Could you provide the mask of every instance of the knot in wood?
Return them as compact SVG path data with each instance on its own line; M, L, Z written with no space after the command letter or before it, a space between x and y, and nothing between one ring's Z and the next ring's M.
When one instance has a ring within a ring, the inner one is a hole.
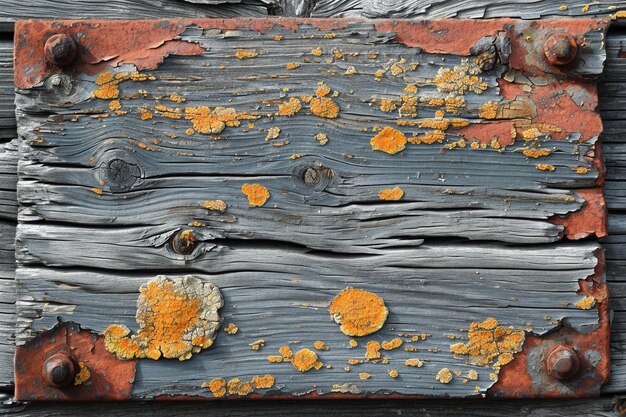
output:
M55 34L46 40L44 47L44 53L47 60L50 63L57 66L66 66L72 63L76 59L78 50L76 43L72 37L66 34Z
M102 165L100 169L100 175L103 181L109 186L110 190L114 192L127 191L132 187L141 176L141 171L138 165L119 158L114 158Z
M73 382L76 375L76 368L71 358L66 353L56 353L46 360L43 365L43 375L48 385L55 387L64 387L69 385Z
M192 253L196 246L197 242L192 230L182 230L175 234L171 240L170 244L173 251L178 254L183 255L188 255Z

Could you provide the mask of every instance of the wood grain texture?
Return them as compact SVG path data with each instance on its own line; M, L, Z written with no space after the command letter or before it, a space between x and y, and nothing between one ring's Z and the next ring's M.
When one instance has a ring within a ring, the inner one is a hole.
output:
M549 0L523 0L512 3L500 0L482 0L478 1L466 0L461 1L451 0L320 0L315 2L311 17L350 17L363 16L371 18L389 17L394 18L422 18L426 19L455 18L488 18L517 17L525 19L533 19L563 17L574 17L607 16L625 8L623 2L616 0L598 3L576 0L553 1Z
M0 140L13 138L17 136L16 128L14 99L15 100L13 80L13 42L9 40L0 39Z

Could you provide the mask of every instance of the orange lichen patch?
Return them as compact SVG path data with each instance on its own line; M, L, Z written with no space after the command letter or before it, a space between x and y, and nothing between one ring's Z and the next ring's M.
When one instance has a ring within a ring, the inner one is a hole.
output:
M241 190L244 195L248 198L249 205L253 207L259 207L264 205L269 198L270 194L269 190L265 187L259 184L246 184L248 183L242 185Z
M385 74L385 71L383 70L378 70L374 72L374 77L376 81L380 81Z
M268 362L273 363L279 363L283 361L283 357L280 355L268 355L267 358Z
M272 388L275 382L275 378L272 374L267 374L263 376L256 375L253 377L251 381L254 386L255 389L267 389Z
M310 52L310 54L315 56L318 57L322 56L323 55L323 51L321 47L319 47L312 49Z
M175 108L162 105L157 105L153 108L157 113L159 116L171 119L181 119L182 117L182 113L180 109L181 108Z
M402 65L405 61L403 58L402 60L398 62L394 62L389 68L389 70L394 76L398 76L406 71L405 67Z
M393 350L398 348L402 346L403 342L403 340L399 338L395 338L390 341L383 341L381 345L382 349L387 350Z
M74 381L74 386L81 385L90 379L91 375L91 373L90 372L84 361L79 361L78 366L79 369L75 376Z
M240 49L235 52L234 56L238 59L240 60L253 58L259 55L255 50L248 50Z
M477 75L482 71L480 67L468 59L463 59L459 65L454 66L454 68L445 67L441 67L438 72L433 81L439 92L450 93L462 95L468 92L472 92L476 94L480 94L488 88L488 84Z
M585 167L577 167L573 170L578 174L587 174L589 171L589 169Z
M228 394L231 395L245 396L253 392L253 389L251 383L246 381L242 381L238 378L234 378L228 381L227 386Z
M446 111L453 114L458 114L465 106L465 100L463 96L449 96L444 99Z
M100 87L93 92L94 97L102 99L113 99L118 97L120 92L118 85L125 80L137 81L156 80L156 77L146 74L135 72L131 73L125 72L116 73L115 75L109 71L99 74L94 83Z
M256 341L249 344L252 350L258 351L259 350L266 345L266 343L264 339L260 339Z
M340 110L338 105L331 99L327 97L317 97L311 99L310 103L310 107L311 111L314 115L319 117L324 118L332 119L337 117Z
M139 118L143 121L152 119L154 116L152 112L147 110L141 110L139 113Z
M350 339L349 343L349 347L352 348L354 348L358 346L358 342L356 340L352 339Z
M542 133L536 128L531 128L527 129L522 132L522 136L525 141L531 141L536 139L541 136Z
M452 381L453 377L453 375L451 371L447 368L443 368L437 373L436 378L436 380L444 384L447 384Z
M110 110L116 111L114 110L120 110L122 107L120 100L114 100L110 101L108 106Z
M429 131L424 133L424 135L420 136L415 136L408 139L408 142L412 144L425 144L442 143L445 138L445 132L438 130Z
M525 337L524 330L516 330L512 327L506 328L498 325L498 321L493 318L488 318L482 322L472 322L468 334L469 343L458 343L450 346L450 351L456 355L463 355L468 357L469 363L480 366L489 366L494 360L493 369L499 371L500 367L513 359L513 354L521 351Z
M380 151L390 154L394 154L403 150L407 142L407 138L402 132L391 127L386 126L377 134L371 139L370 143L373 150Z
M483 103L478 115L480 118L489 119L495 119L497 115L497 111L498 105L497 103L492 101L488 101L488 102Z
M529 158L536 158L549 156L552 152L551 150L547 149L543 149L531 148L527 147L521 149L523 155Z
M220 292L212 283L202 281L196 277L190 276L172 280L164 276L159 276L140 288L140 295L137 302L136 320L140 327L135 335L130 336L130 330L124 325L111 325L104 332L106 349L121 359L144 358L157 359L161 357L183 360L189 359L193 354L212 346L215 334L221 322L217 311L223 304Z
M237 333L239 329L238 328L234 323L230 323L223 329L227 334L232 335L233 335Z
M384 189L379 192L379 197L381 200L392 201L396 201L400 200L403 196L404 195L404 191L399 187L395 187L391 189Z
M417 108L418 100L417 96L410 94L405 95L400 96L402 103L400 108L399 113L401 117L417 117Z
M221 213L225 212L228 206L227 205L224 201L220 200L208 200L203 202L203 207L208 210L219 212Z
M386 112L390 112L396 109L397 107L395 103L392 100L388 99L382 99L381 98L379 107L381 111Z
M174 102L179 103L185 102L186 100L185 98L175 93L168 95L167 98L167 99Z
M328 85L323 82L318 82L318 87L315 92L316 96L321 98L326 96L331 93L331 89Z
M278 138L280 134L281 130L279 127L272 127L268 129L267 132L265 139L267 141Z
M117 98L120 92L117 83L109 83L101 86L93 92L94 97L101 99L110 99Z
M194 129L199 132L205 134L219 134L227 127L235 127L240 125L240 120L247 119L255 119L259 116L254 116L244 113L238 113L232 108L217 107L212 110L206 106L194 107L190 106L185 108L185 118L191 121Z
M464 377L470 380L478 380L479 376L478 372L477 371L472 369L471 371L470 369Z
M279 105L278 112L277 110L276 115L281 116L285 116L289 117L293 116L297 113L302 109L302 104L299 99L295 97L291 97L288 101L283 103Z
M490 143L490 147L493 149L498 149L502 148L502 146L498 140L497 138L493 138Z
M290 346L284 345L279 348L279 352L284 360L288 361L292 359L293 355L293 353L289 347Z
M371 378L371 374L364 372L362 372L357 375L359 375L359 379L364 380L369 379Z
M538 164L534 166L537 170L553 172L556 170L556 167L552 165L546 164Z
M103 194L103 191L101 189L97 188L96 189L95 187L91 189L92 192L96 194L101 195Z
M397 370L393 369L388 371L388 374L390 377L395 379L399 377L399 372Z
M420 360L416 358L411 358L404 361L405 366L416 367L421 367L423 366L423 362Z
M227 392L227 387L226 382L224 378L216 378L204 383L200 386L203 388L209 388L212 394L216 398L220 398L225 396Z
M323 365L318 359L317 354L313 351L307 348L303 348L294 354L293 358L291 362L296 369L301 372L306 372L312 369L320 369Z
M360 289L352 288L346 288L337 296L332 301L328 309L332 319L340 325L340 330L345 334L349 336L364 336L375 332L381 329L386 320L388 315L388 311L382 298L371 292Z
M319 144L323 146L323 145L327 144L329 140L327 134L323 133L320 132L314 136L314 138Z
M316 350L320 350L327 351L331 349L323 342L324 341L319 340L317 341L315 341L313 345Z
M286 65L286 69L289 70L293 70L298 68L303 64L297 63L287 63Z
M372 360L379 359L381 356L380 350L381 348L381 344L377 341L369 341L366 345L366 349L365 358L368 360Z
M584 310L588 310L594 307L596 303L596 301L595 297L591 296L586 296L581 300L575 303L575 305L579 308Z
M364 363L364 360L362 359L351 358L347 360L347 363L351 365L356 365Z

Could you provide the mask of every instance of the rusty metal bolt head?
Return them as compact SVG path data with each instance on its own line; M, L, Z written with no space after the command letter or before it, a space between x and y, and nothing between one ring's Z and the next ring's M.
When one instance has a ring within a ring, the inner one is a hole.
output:
M570 380L578 374L580 367L580 360L576 351L569 347L563 345L559 345L551 352L547 359L546 363L548 371L552 377L561 380Z
M77 58L77 47L76 43L72 37L66 34L56 34L47 39L44 48L44 54L49 63L59 66L66 66L72 63Z
M61 353L56 353L46 360L43 365L43 376L49 385L55 387L64 387L73 383L76 375L76 368L73 361L67 354Z
M193 236L193 232L190 230L182 230L174 235L170 242L172 250L177 253L181 255L188 255L192 253L196 246L197 242L196 238Z
M565 33L558 33L551 36L544 44L544 53L547 59L552 65L559 66L568 64L573 61L577 53L577 45L576 41L572 36Z

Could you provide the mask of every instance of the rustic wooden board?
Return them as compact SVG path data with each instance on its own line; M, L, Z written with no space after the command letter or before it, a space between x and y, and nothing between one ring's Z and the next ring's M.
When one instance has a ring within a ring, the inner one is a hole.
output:
M6 39L0 39L0 139L11 139L17 137L15 115L13 73L13 44L12 40Z
M242 330L232 337L220 332L214 347L186 362L139 360L131 397L148 398L179 394L212 397L202 383L213 378L250 379L253 375L274 374L277 385L260 393L275 396L337 393L474 396L493 388L492 395L511 395L504 385L519 382L516 371L505 372L499 383L483 368L477 381L462 377L477 368L449 352L472 324L495 316L501 323L545 338L550 345L578 330L600 343L607 324L601 297L592 309L583 309L580 280L593 276L598 291L605 291L596 243L554 243L565 234L573 239L604 234L602 210L590 216L584 208L602 203L585 194L597 195L598 170L590 154L600 131L592 83L575 77L599 75L603 60L603 37L596 21L574 29L589 40L580 63L570 74L546 65L541 57L519 62L521 48L534 48L558 23L535 24L512 22L467 25L479 32L473 40L454 46L394 42L396 24L335 21L328 23L193 21L185 31L174 21L176 38L164 41L173 53L189 54L132 67L138 54L117 55L115 40L107 53L124 65L88 73L60 72L25 58L34 41L21 43L17 53L18 112L22 139L19 188L18 271L18 344L30 341L40 329L51 328L59 316L100 333L112 322L133 326L137 288L162 272L174 277L190 272L219 286L226 303L220 314ZM388 300L391 314L384 329L368 340L390 340L400 334L410 347L411 336L426 333L417 356L426 364L419 368L403 365L415 353L399 349L385 354L402 375L395 381L388 376L389 366L374 361L343 369L353 356L362 357L364 340L356 351L347 348L348 339L329 318L326 308L333 296L350 285L375 291ZM475 130L442 128L442 145L410 145L396 156L373 151L369 143L378 126L393 123L407 135L427 135L432 124L451 123L435 111L444 109ZM320 338L331 348L318 354L328 368L300 374L287 363L271 364L265 357L284 345L310 348ZM203 135L201 122L181 115L197 106L222 104L253 117L211 135ZM289 119L275 114L281 101L313 94L339 105L339 118L323 119L304 110ZM466 57L475 43L503 57L508 36L531 31L537 40L524 46L514 42L512 59L476 71ZM451 94L433 81L439 75L473 70L481 91ZM522 141L505 146L512 127L524 135L544 128L538 143L551 154L538 160L521 154ZM385 113L377 108L382 97L398 101L407 85L417 85L415 115ZM264 207L250 208L241 191L243 182L261 182L272 191ZM188 257L172 252L167 242L173 234L188 227L199 245ZM555 395L577 395L581 390L532 374L541 388L531 387L524 395L537 395L545 388ZM378 190L401 185L406 195L398 202L379 201ZM562 101L551 103L540 80L564 75L571 78L548 91ZM322 180L311 187L301 174L318 163L332 171L321 170ZM18 25L18 31L34 39L47 23L35 22ZM80 29L86 43L113 24L101 23ZM586 361L607 363L602 343L587 351ZM434 376L445 367L459 374L449 384L438 383ZM203 201L226 200L225 214L205 209ZM481 116L488 101L499 104L503 116ZM466 103L453 109L435 103L448 97ZM494 142L491 130L500 123L510 126ZM601 221L581 226L566 214ZM577 112L575 121L563 119L562 106ZM257 352L249 344L262 337L268 346ZM330 142L322 147L312 136L326 132ZM599 392L603 372L585 391ZM517 91L517 102L506 105L507 91ZM281 136L267 141L263 138L277 126ZM17 398L35 398L23 386ZM523 360L540 354L528 347ZM98 63L98 44L94 44L92 63ZM523 71L533 71L533 88ZM128 80L106 84L117 76ZM540 162L554 171L537 169ZM541 243L545 246L507 246Z

